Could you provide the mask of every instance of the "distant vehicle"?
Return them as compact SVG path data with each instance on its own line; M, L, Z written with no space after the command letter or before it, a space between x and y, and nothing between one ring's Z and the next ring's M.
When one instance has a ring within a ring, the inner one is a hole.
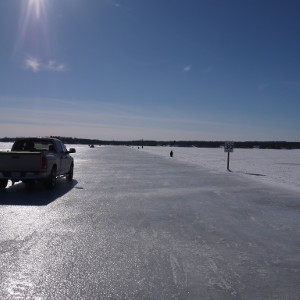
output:
M32 185L36 181L44 182L47 187L51 189L55 187L57 177L64 176L69 180L73 180L74 160L68 153L75 153L76 151L73 147L68 151L65 146L60 140L53 138L17 138L13 145L11 151L5 152L0 152L0 189L4 190L8 184L8 180L11 180L13 184L16 182L21 181L28 185Z
M92 144L88 146L91 148L94 148L94 145Z

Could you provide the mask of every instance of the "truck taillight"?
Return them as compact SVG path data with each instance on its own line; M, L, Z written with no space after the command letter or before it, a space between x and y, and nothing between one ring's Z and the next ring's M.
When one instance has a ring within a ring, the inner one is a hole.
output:
M45 156L43 154L41 157L41 168L43 169L47 169L47 160Z

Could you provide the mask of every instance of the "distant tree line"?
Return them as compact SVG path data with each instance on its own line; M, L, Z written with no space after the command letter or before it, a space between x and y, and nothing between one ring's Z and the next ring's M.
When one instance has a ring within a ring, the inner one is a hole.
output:
M144 140L117 141L113 140L107 140L89 139L69 137L51 136L53 138L57 138L61 140L66 144L75 144L98 145L100 146L105 145L116 145L139 146L160 146L183 147L211 148L216 148L223 147L225 142L223 141L166 141ZM234 148L248 148L271 149L300 149L300 142L272 141L246 141L242 142L236 141L238 142L234 142ZM13 142L16 138L3 137L5 138L0 138L0 142Z

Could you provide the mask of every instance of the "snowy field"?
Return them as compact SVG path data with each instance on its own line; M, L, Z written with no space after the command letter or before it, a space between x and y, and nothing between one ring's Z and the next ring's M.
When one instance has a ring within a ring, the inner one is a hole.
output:
M300 150L280 150L258 149L236 149L230 155L230 169L233 176L246 176L251 180L256 180L268 184L285 187L292 190L300 192ZM191 164L197 165L218 173L222 172L227 173L227 155L222 148L195 148L173 147L145 147L139 151L149 152L149 153L162 156L169 158L169 152L173 149L174 155L172 159ZM74 157L78 163L82 159L80 154L85 152L89 147L86 145L81 145L71 146L67 145L67 148L72 147L76 147L77 153ZM0 143L0 151L5 151L11 148L12 143Z
M300 184L299 180L300 176L300 150L280 150L258 149L235 149L233 153L230 154L230 169L233 175L249 176L249 178L270 184L285 187L289 189L295 190L300 192ZM162 155L168 157L171 150L175 153L173 159L192 164L198 165L216 172L227 172L227 153L225 153L223 148L202 148L160 147L144 147L143 150L157 155Z

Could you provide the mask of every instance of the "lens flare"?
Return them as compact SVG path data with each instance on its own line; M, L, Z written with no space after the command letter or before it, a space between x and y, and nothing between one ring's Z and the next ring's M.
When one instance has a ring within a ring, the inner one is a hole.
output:
M43 3L43 1L41 0L29 0L28 5L28 10L32 12L35 16L38 20L39 19L41 15L41 11Z
M13 54L15 56L22 52L26 52L33 56L48 55L50 50L49 30L48 26L47 9L48 0L25 0L20 2L21 6L21 11L19 27L18 35L16 41Z

